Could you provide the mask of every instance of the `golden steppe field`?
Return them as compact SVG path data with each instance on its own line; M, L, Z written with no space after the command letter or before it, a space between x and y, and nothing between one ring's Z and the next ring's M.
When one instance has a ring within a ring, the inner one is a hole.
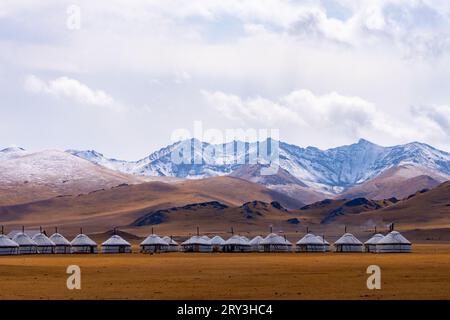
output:
M327 253L280 253L276 254L264 253L231 254L169 253L152 255L135 253L122 255L58 255L0 256L0 299L450 299L450 244L415 244L411 254L380 254L358 253L349 254ZM374 264L381 267L382 290L368 290L366 286L366 268ZM81 290L67 290L66 285L66 267L73 264L81 267Z

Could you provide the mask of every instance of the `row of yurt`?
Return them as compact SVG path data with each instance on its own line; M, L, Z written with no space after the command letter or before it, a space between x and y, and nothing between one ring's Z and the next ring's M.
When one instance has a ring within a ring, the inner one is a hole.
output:
M199 235L193 236L181 244L182 248L182 251L187 252L287 252L291 251L292 245L287 239L274 233L271 233L266 237L257 236L250 240L247 237L238 235L232 235L229 239L225 240L221 236L216 236L210 239L208 237Z
M397 231L392 231L384 237L379 241L378 241L376 245L376 249L377 253L401 252L411 252L411 242L409 241L402 235Z
M381 234L376 234L365 243L366 252L379 253L406 253L411 252L412 243L397 231L393 230L385 236Z
M52 236L48 237L41 229L37 232L26 232L22 226L22 232L11 231L12 240L3 234L3 227L0 239L0 254L51 254L88 253L97 253L97 244L81 231L74 239L70 242L56 230ZM113 236L102 244L102 253L126 253L131 252L131 245L118 235L114 234ZM34 234L30 237L29 233Z
M350 233L346 233L334 243L336 252L363 252L361 251L377 253L394 253L411 252L411 242L404 237L400 232L393 230L393 225L392 223L389 233L385 236L379 233L377 233L375 228L375 234L363 244L363 243Z
M180 251L191 252L292 252L292 244L287 239L272 232L266 237L257 236L250 240L246 237L234 234L226 241L219 236L212 237L200 236L197 228L197 235L193 236L179 245L173 238L167 236L162 238L152 232L140 245L142 253L175 252ZM4 235L3 228L0 237L0 255L23 254L32 254L41 253L46 254L59 253L97 253L97 244L81 231L71 242L56 231L52 236L48 237L42 230L31 232L25 232L23 227L21 232L11 232L12 238ZM392 252L411 252L411 243L397 231L392 230L386 235L376 234L368 240L364 244L353 235L347 232L334 243L335 252L375 252L379 253ZM330 252L330 244L321 236L316 236L307 230L307 234L296 243L296 252ZM101 253L128 253L132 252L131 244L118 235L114 228L114 233L109 239L102 243Z
M56 232L49 239L41 227L39 231L27 231L26 233L22 226L22 231L12 231L10 234L11 239L3 234L3 227L2 230L2 240L3 244L0 244L0 251L5 252L10 252L10 254L42 254L65 253L70 253L71 245L69 241ZM9 247L12 248L12 246L17 247L17 250L13 249L9 251L5 248Z

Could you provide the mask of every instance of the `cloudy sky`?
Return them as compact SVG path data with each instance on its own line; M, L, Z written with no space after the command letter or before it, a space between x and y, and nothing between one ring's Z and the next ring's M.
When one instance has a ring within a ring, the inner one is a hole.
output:
M450 152L450 3L446 0L384 0L376 1L350 0L285 1L281 0L151 0L60 1L1 0L0 5L0 147L20 146L30 150L55 149L95 149L109 156L131 160L138 159L171 142L171 134L178 128L193 130L194 121L202 121L204 129L256 128L279 129L281 140L302 146L312 145L323 148L353 143L361 137L385 146L419 140Z

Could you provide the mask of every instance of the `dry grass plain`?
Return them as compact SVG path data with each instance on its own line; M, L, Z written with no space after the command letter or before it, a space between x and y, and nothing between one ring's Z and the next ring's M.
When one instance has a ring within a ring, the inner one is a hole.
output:
M278 254L190 254L180 253L145 255L136 253L124 255L96 255L18 256L0 257L0 299L450 299L450 244L441 244L437 245L415 245L413 254L339 254L335 253L317 254L296 254L292 253ZM372 264L380 265L382 272L382 290L367 290L366 285L366 267ZM80 265L82 273L82 289L70 291L66 287L66 267L72 264Z

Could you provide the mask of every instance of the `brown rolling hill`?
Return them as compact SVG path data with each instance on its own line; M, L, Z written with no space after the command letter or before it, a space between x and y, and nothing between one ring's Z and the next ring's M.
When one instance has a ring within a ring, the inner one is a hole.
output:
M383 200L372 200L364 198L356 198L354 199L327 199L305 206L300 209L302 220L309 224L331 224L343 216L347 216L351 217L360 213L370 211L379 210L394 204L398 200L394 198Z
M279 202L273 201L269 203L261 201L251 201L239 206L229 206L223 203L215 201L201 203L194 203L183 206L151 211L138 218L131 224L127 230L133 230L134 233L148 232L150 227L159 233L166 234L182 234L195 233L197 225L203 233L219 235L227 237L231 231L231 227L237 233L242 235L269 232L271 226L274 231L291 232L296 229L300 222L296 212L285 209Z
M448 178L439 173L430 170L425 168L411 165L404 165L389 169L378 176L368 181L353 187L338 196L341 199L348 199L360 197L377 200L395 197L399 199L403 199L416 192L423 189L430 189L435 187L447 180Z
M400 229L430 228L450 228L450 180L431 190L424 189L390 206L375 211L363 212L357 215L349 216L342 216L337 218L336 221L341 224L364 225L377 225L384 226L393 222L397 224Z
M17 228L23 225L30 226L60 226L74 230L81 226L88 229L92 232L103 232L115 226L121 226L128 225L146 213L160 209L212 201L218 201L229 206L239 206L246 202L256 200L267 202L277 201L284 206L299 207L304 206L301 202L256 184L239 179L228 177L216 177L202 180L188 180L174 183L152 182L133 185L123 185L109 189L94 191L86 194L63 196L23 204L0 206L0 214L3 224Z
M308 204L325 199L327 196L320 192L316 191L309 187L299 179L292 175L286 170L280 167L278 169L276 174L266 175L261 174L263 168L267 167L260 164L254 165L244 165L234 171L229 176L235 177L263 185L273 190L283 193L304 203Z

